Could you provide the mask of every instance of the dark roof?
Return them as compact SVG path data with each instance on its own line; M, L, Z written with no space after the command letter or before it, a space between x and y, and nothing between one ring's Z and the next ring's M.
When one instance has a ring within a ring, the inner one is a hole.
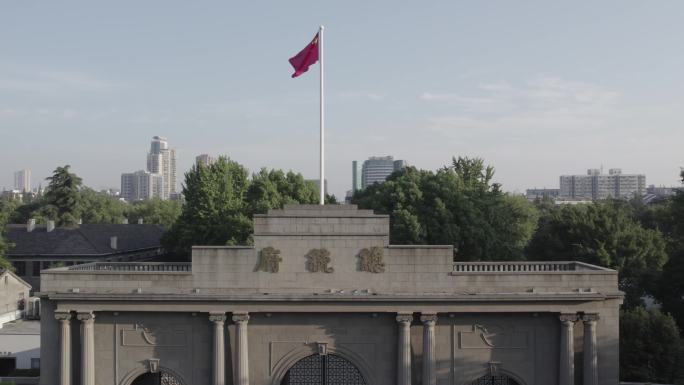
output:
M157 225L143 224L84 224L74 228L56 228L48 233L45 226L37 225L31 233L27 231L26 225L18 225L12 224L7 226L6 237L12 245L7 252L7 256L55 255L64 256L95 255L121 254L135 250L155 248L161 247L161 238L163 234L163 228ZM117 250L110 248L110 239L113 235L117 237Z

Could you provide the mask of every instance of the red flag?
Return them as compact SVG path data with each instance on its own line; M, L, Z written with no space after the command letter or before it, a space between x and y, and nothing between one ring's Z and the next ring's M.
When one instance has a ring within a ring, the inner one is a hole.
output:
M301 51L296 55L288 60L293 67L295 71L291 78L297 77L306 72L307 72L310 66L318 61L319 57L319 49L318 45L319 41L319 36L317 33L313 40Z

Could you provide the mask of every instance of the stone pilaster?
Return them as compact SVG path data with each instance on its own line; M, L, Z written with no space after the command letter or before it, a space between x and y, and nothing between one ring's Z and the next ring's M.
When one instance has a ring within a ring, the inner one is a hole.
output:
M437 314L429 314L423 313L420 318L420 319L423 324L423 377L422 385L436 385L436 372L435 349L435 326L437 319Z
M213 359L213 385L225 385L225 346L224 327L227 316L223 313L210 313L209 320L213 323L214 327Z
M81 366L81 377L82 385L95 385L95 358L94 335L94 323L95 315L91 312L79 312L77 315L77 319L81 321L81 349L82 353Z
M232 319L236 326L236 354L235 385L249 385L249 372L248 349L248 327L249 315L246 313L233 313Z
M410 327L413 320L413 315L410 313L399 313L396 318L398 325L398 340L397 349L398 353L397 374L397 385L411 385L411 354Z
M59 385L71 385L71 328L70 321L72 316L70 312L54 312L55 319L60 320L60 355L59 360L60 364L59 368Z
M599 318L598 314L585 314L581 317L584 324L584 344L583 348L584 352L583 377L583 385L598 385L598 360L596 334L596 326Z
M577 314L562 313L559 317L561 323L560 342L559 382L559 385L574 385L574 336L573 331L574 323L578 318Z

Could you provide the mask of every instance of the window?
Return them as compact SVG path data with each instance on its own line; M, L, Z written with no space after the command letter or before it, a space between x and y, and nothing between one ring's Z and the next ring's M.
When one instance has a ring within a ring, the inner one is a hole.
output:
M12 262L12 264L15 269L17 275L22 276L26 276L26 262L24 261L14 261L16 262Z
M40 358L31 358L31 369L40 369Z
M41 262L39 261L32 261L32 276L35 277L39 277L40 275L40 268Z

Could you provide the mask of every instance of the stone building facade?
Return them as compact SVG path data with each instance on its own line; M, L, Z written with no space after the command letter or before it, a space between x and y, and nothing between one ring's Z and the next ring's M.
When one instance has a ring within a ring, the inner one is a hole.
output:
M389 217L347 205L315 206L290 206L254 217L254 246L237 247L195 246L191 263L95 263L47 270L41 275L43 313L41 345L43 360L40 384L125 385L162 384L265 385L335 384L356 385L467 385L476 384L537 385L616 385L618 381L618 311L622 298L615 271L576 262L453 262L452 246L398 246L389 244Z

